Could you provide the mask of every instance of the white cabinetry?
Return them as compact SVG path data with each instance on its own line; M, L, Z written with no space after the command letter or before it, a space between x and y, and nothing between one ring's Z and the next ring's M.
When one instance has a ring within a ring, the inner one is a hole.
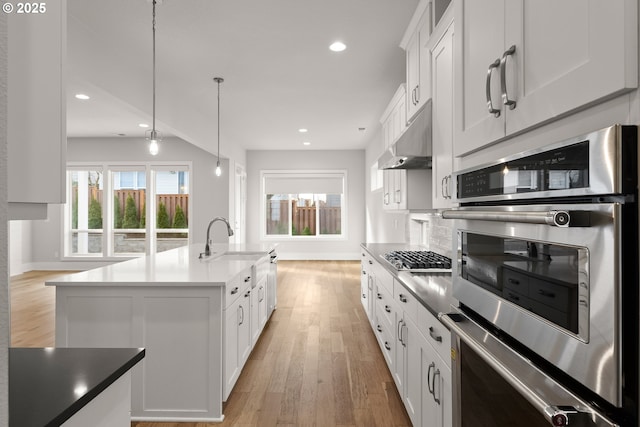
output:
M425 49L425 45L430 37L432 16L431 1L424 0L418 5L411 22L400 45L406 52L406 76L407 81L406 96L406 112L407 120L411 121L417 113L425 104L431 95L431 69L429 52Z
M39 3L47 9L39 14L13 13L7 17L8 51L8 87L7 91L8 189L9 219L46 219L46 203L64 203L66 198L65 183L66 159L66 23L67 9L65 0L53 2Z
M370 323L371 323L373 327L374 319L375 300L374 296L375 276L372 257L365 252L362 252L361 269L361 302L364 308Z
M433 157L432 172L433 176L432 187L433 209L448 208L452 206L451 198L454 190L451 177L454 165L453 154L453 58L454 26L452 22L447 28L446 18L442 22L445 32L433 35L435 44L431 49L433 69L433 93L432 97L433 107L433 143L432 147ZM451 8L447 14L451 16Z
M491 0L485 1L461 0L454 3L457 32L455 44L455 137L454 156L460 156L512 135L637 87L638 72L637 27L637 2L630 0L615 0L604 2L596 0L574 0L559 2L548 0Z
M241 372L244 363L248 357L251 349L251 310L250 297L251 279L250 270L247 270L227 285L225 297L224 323L223 346L224 350L223 361L223 401L226 401Z

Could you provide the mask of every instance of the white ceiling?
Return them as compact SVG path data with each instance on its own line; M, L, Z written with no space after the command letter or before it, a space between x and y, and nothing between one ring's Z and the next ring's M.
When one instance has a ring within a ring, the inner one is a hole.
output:
M379 118L398 85L405 79L404 52L398 46L419 0L164 0L156 5L156 57L157 87L156 128L165 135L175 135L211 152L215 152L217 133L217 87L212 77L219 76L226 80L221 85L221 148L223 155L230 144L247 149L363 149L379 127ZM151 123L152 97L151 0L68 0L68 136L73 137L112 137L119 134L143 138L145 130L138 127L139 122ZM330 52L328 46L335 40L342 40L348 48L342 53ZM89 101L76 100L73 95L80 92L90 95ZM309 128L308 134L299 134L298 128ZM304 140L312 142L308 148L301 145Z

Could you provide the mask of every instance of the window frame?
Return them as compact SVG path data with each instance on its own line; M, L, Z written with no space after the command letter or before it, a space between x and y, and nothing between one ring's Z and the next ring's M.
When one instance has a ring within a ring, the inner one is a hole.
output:
M347 170L343 169L331 170L324 169L320 170L260 170L260 237L262 241L344 241L348 240L348 175ZM289 209L288 210L288 234L267 234L267 218L266 214L267 206L266 177L279 178L288 178L292 179L307 178L340 177L343 183L343 190L341 196L341 234L319 234L319 206L317 194L334 194L332 193L295 193L298 194L313 194L316 207L316 235L293 235L291 230L293 213L292 204L292 193L288 194Z
M186 186L186 193L190 195L188 203L187 229L179 229L188 233L187 245L192 244L193 204L192 190L193 174L192 161L159 161L151 162L147 161L137 162L115 161L113 162L67 162L66 169L67 195L70 195L71 185L70 171L101 170L103 182L103 194L113 195L113 172L119 172L136 171L140 172L144 170L146 183L145 196L145 216L152 219L156 212L155 171L173 171L189 173ZM145 251L138 253L129 252L125 253L114 253L113 241L114 221L114 210L113 197L103 196L102 213L102 244L102 252L98 254L71 254L71 224L72 204L70 199L63 205L61 251L63 260L70 260L79 261L84 260L121 261L127 259L137 258L157 252L157 228L154 221L146 221L144 230L145 236Z

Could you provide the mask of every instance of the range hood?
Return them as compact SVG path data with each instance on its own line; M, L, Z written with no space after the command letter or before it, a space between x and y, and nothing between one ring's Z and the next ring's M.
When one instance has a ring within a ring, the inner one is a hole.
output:
M429 99L423 108L405 131L394 144L381 155L378 160L378 169L430 169L432 165L432 103Z

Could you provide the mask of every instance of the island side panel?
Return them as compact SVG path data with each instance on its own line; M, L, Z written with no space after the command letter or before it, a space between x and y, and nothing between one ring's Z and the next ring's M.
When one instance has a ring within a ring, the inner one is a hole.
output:
M222 304L224 287L154 286L102 286L94 285L56 286L56 345L62 347L143 347L147 350L145 360L134 368L132 375L132 420L189 421L222 421Z

